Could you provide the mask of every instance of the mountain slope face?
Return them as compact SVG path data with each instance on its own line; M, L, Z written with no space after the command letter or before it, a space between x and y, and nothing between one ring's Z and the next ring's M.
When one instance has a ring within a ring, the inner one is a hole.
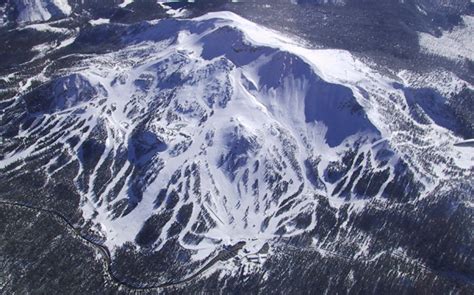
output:
M33 22L44 21L48 20L52 18L57 18L64 17L70 15L72 10L67 0L16 0L13 4L18 14L16 20L19 23L26 23Z
M472 119L451 103L449 93L460 93L467 106L472 99L472 86L453 75L444 77L444 82L429 88L413 87L415 77L402 72L399 77L386 77L343 50L309 50L285 37L231 13L219 12L188 20L171 19L130 25L105 24L93 26L71 41L59 62L53 62L27 83L42 82L31 91L21 90L11 99L2 101L1 126L0 195L3 200L61 211L86 236L111 250L113 274L136 287L149 287L201 275L188 283L206 292L221 288L246 292L280 290L284 292L320 291L385 292L441 291L472 292L474 279L473 226L473 161L471 148L453 146L472 128ZM67 53L82 48L98 35L118 49L69 59ZM218 253L227 253L228 259L212 263ZM176 284L172 292L186 291L189 285Z

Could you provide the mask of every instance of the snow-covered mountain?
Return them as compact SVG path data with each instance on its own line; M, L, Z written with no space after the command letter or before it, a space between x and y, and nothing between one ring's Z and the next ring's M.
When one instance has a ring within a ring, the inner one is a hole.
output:
M183 280L199 272L217 253L232 245L240 245L235 258L210 265L206 276L217 272L231 281L240 274L262 274L263 281L272 281L261 269L271 269L288 247L300 251L311 251L322 257L345 257L387 265L394 263L423 268L422 279L437 281L439 277L463 277L472 281L472 235L459 238L472 227L473 156L471 148L454 144L469 136L463 114L455 109L451 93L472 97L472 85L452 73L441 71L422 75L408 71L389 75L347 51L335 49L310 49L289 37L249 21L231 12L215 12L191 19L169 19L125 25L102 22L91 23L86 32L75 32L59 47L36 47L38 55L61 53L61 57L24 82L16 95L2 101L0 162L3 200L18 200L39 206L51 206L63 212L88 236L110 249L119 277L140 286ZM452 238L425 250L428 254L454 247L446 274L441 274L419 248L424 240L411 244L414 235L440 227L437 213L453 219ZM26 21L46 20L51 17L51 4L67 15L66 5L60 1L47 2L35 1L36 8L20 17ZM84 48L96 35L113 50L81 54L74 60L68 52ZM405 277L415 280L409 270L402 269L397 279ZM436 283L443 290L451 288L450 284ZM143 257L151 257L148 264L143 265ZM32 185L19 185L29 178ZM5 83L14 78L3 76Z
M18 12L17 23L25 23L41 21L46 21L52 18L56 18L63 17L70 15L72 11L71 6L69 5L67 0L15 0L15 6Z

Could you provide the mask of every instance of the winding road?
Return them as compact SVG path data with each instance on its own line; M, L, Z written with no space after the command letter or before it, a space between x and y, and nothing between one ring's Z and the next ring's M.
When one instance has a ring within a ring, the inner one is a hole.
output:
M87 244L92 246L98 250L102 254L101 256L104 260L105 268L110 278L116 283L131 290L146 290L150 291L154 290L179 285L190 281L195 278L196 278L215 264L220 261L224 261L234 257L245 244L245 242L240 242L232 246L227 250L222 250L198 271L190 276L179 281L173 281L145 286L138 286L125 281L115 275L112 269L112 263L111 254L108 248L101 244L83 235L78 228L77 228L60 212L56 210L31 205L24 203L0 200L0 205L32 210L36 212L40 212L45 213L66 226L79 238Z
M239 250L245 246L245 242L241 241L230 247L221 251L205 265L193 274L179 281L170 281L163 283L144 286L138 286L125 281L116 276L112 269L112 263L111 254L108 248L101 244L83 235L62 213L57 210L34 206L24 203L0 200L0 205L32 210L36 212L46 213L61 223L65 225L79 238L87 244L92 246L98 250L102 255L100 256L103 258L105 267L110 278L116 283L131 290L151 291L168 287L176 286L190 281L198 277L214 265L220 261L226 261L237 255ZM329 254L342 258L342 259L353 260L354 258L330 251L325 251ZM414 264L422 269L437 273L433 269L421 263L415 261ZM407 259L404 256L396 253L390 253L391 255L401 259ZM452 279L448 277L440 276L441 279L447 279L448 281L452 281ZM294 248L293 246L287 245L285 247Z

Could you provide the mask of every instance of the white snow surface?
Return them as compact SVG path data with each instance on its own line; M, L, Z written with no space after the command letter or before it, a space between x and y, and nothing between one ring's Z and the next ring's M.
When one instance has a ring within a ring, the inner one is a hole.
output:
M15 0L19 15L18 14L17 21L19 23L26 23L46 21L56 16L67 16L71 14L72 10L67 0ZM55 15L51 14L56 12L48 10L48 8L53 6L59 10L60 15Z
M134 2L134 0L124 0L119 6L119 7L124 8L128 6L130 4Z
M341 181L316 185L305 176L305 161L310 158L318 159L317 172L321 177L330 163L339 159L348 148L359 145L358 155L366 155L362 161L362 167L376 166L380 161L375 156L379 150L390 147L394 152L383 167L371 167L376 171L389 170L389 177L375 197L379 199L384 188L394 176L394 166L400 158L420 164L433 154L445 159L434 164L414 165L420 170L414 171L429 193L453 168L450 161L463 161L464 174L472 176L473 159L451 146L459 139L450 131L435 124L423 125L412 121L403 92L393 86L395 82L372 69L346 51L308 49L282 34L260 26L230 12L215 12L190 20L165 20L152 23L123 50L92 57L71 70L55 87L67 91L54 99L54 114L47 114L52 133L61 131L61 125L76 116L78 124L72 124L57 141L65 145L68 140L78 135L80 142L73 148L66 148L72 157L80 153L78 149L96 126L104 126L106 137L103 152L89 179L81 201L84 218L93 221L106 240L105 244L112 249L134 239L146 220L152 215L172 212L153 247L159 251L167 240L167 234L179 212L156 205L157 195L164 188L179 195L174 208L193 205L190 220L178 236L181 246L195 251L194 259L203 259L223 243L230 244L245 240L252 249L260 249L265 242L280 236L290 237L312 230L316 225L315 207L319 205L316 195L326 196L335 209L349 203L351 210L362 210L367 200L340 198L331 194ZM128 184L136 165L145 165L139 159L127 161L121 166L111 169L113 176L99 195L92 189L99 169L109 154L118 155L133 138L135 130L144 124L141 117L151 115L144 128L164 142L167 147L144 161L147 166L142 199L128 215L115 217L110 210L113 206L127 200L129 187L123 186L113 199L106 198L123 178ZM13 152L0 162L1 168L41 151L39 142L27 149ZM413 139L406 128L409 123L424 131L421 137ZM185 235L193 232L203 239L196 244L186 243ZM209 229L197 234L191 226L197 222L204 222ZM308 216L309 223L302 227L296 223L295 217ZM167 35L162 26L176 26L178 32ZM87 89L96 89L94 96L88 99L82 98ZM267 179L276 174L281 178L276 186ZM194 195L187 198L184 192L188 186L195 189ZM368 246L369 240L361 245L361 255ZM174 175L184 175L175 182L170 181ZM285 186L287 190L280 196L276 193ZM21 131L25 135L39 128ZM348 104L360 110L346 109ZM349 174L358 169L349 166ZM280 211L288 203L288 210ZM171 202L169 195L165 203ZM288 202L294 194L294 201Z
M97 25L106 24L110 23L110 19L100 18L99 19L91 20L88 22L92 25Z
M356 84L362 82L368 74L378 76L383 80L385 79L373 71L360 61L354 58L348 51L333 49L324 49L316 50L303 47L292 39L286 36L281 33L256 24L238 15L231 12L213 12L194 19L194 21L200 21L216 19L217 25L235 27L244 32L248 41L255 45L268 46L286 51L295 54L314 66L315 72L325 80L331 82L336 81Z
M446 57L454 60L465 59L474 60L474 16L466 15L462 17L463 19L463 25L456 27L450 31L444 31L441 37L438 38L427 33L419 33L419 38L420 45L425 52Z
M165 2L158 2L159 5L165 9L167 14L173 17L179 18L182 17L186 17L189 13L186 9L182 8L178 9L174 9L170 6L165 4L167 3Z
M4 5L0 4L0 26L2 26L6 24L8 20L7 21L7 16L6 12L7 8L7 4L5 3Z
M54 5L66 16L70 15L72 11L72 9L68 2L68 0L53 0Z

